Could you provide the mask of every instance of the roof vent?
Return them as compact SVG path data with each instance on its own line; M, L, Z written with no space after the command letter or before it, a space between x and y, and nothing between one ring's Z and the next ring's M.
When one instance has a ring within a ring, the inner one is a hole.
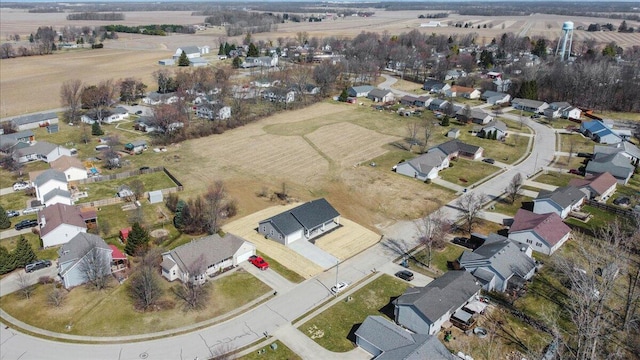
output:
M525 252L526 251L526 247L522 246L524 247L521 247L520 251L521 249L521 252Z

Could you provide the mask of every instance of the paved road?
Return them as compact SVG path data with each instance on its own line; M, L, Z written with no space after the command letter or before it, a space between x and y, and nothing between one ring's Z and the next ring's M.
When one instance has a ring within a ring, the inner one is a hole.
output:
M15 230L15 228L11 228L0 232L0 239L4 239L20 235L20 234L24 234L32 232L32 228L27 228L20 230ZM14 219L12 223L13 226L16 222Z
M277 334L280 329L285 333L293 320L324 302L331 295L328 289L338 280L355 283L371 273L375 269L384 269L403 252L417 245L416 227L414 221L400 221L384 230L384 239L374 246L334 268L296 286L284 294L279 294L263 304L228 321L195 332L154 340L116 344L95 344L89 345L52 341L38 338L18 332L0 325L0 343L2 359L65 359L86 358L90 355L91 359L190 359L210 357L220 347L240 348L264 338L266 334ZM553 159L556 142L554 130L526 118L525 123L534 129L534 154L518 164L511 166L493 180L484 183L469 191L482 193L494 198L503 193L505 186L517 172L526 178L538 169L548 165ZM444 216L457 219L460 215L453 201L442 208ZM113 341L124 342L128 338L98 338L82 337L88 341ZM505 114L503 116L517 120L517 116Z

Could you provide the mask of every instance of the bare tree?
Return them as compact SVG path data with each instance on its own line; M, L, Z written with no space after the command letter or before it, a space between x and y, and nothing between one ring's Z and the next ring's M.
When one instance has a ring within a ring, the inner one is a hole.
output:
M206 205L206 210L207 224L206 229L207 233L212 234L218 232L220 225L221 213L226 195L226 190L222 181L217 181L210 185L204 196L204 198Z
M450 220L446 218L440 209L435 212L417 221L416 225L419 236L420 243L425 245L428 253L427 266L430 267L432 258L432 252L433 248L441 248L445 243L445 237L451 228L451 224Z
M3 43L0 47L0 58L11 58L15 56L15 51L11 43Z
M84 87L81 94L81 100L83 106L94 111L98 122L102 122L105 114L110 106L115 103L118 96L118 87L114 85L112 80L101 81L97 86L92 86Z
M47 295L47 301L51 306L56 307L61 307L66 297L66 292L62 289L57 287L56 284L52 284L50 289Z
M408 137L409 145L409 149L410 151L413 146L414 145L418 143L417 138L420 131L421 124L417 121L409 121L406 126L407 126Z
M96 290L101 290L107 287L109 278L111 274L109 250L101 247L94 243L90 243L81 254L83 254L79 261L79 270L83 277L83 279L88 285Z
M513 177L507 186L505 190L506 193L511 203L513 204L519 195L523 182L522 176L518 171Z
M464 220L466 231L471 234L474 226L479 222L478 216L481 211L484 204L487 198L485 194L475 193L468 193L457 199L455 203L457 208L463 213Z
M16 281L18 288L19 292L24 296L24 298L28 300L34 291L34 286L31 281L31 276L25 272L19 271L17 275Z
M162 289L160 282L159 276L155 268L149 265L142 265L131 275L129 282L129 293L135 304L136 308L146 310L154 306L163 295Z
M433 122L429 119L425 119L422 125L422 130L424 142L421 145L421 153L425 153L427 150L429 145L429 141L432 136L434 132L434 126Z
M187 266L187 279L182 279L181 284L177 285L172 288L173 292L177 298L183 301L183 309L186 311L204 308L208 299L208 293L206 287L203 286L206 267L204 256L201 254L195 261Z
M81 97L83 86L83 82L77 79L65 81L62 85L60 91L61 102L64 107L67 107L66 113L66 117L67 121L72 122L76 122L80 114L81 105Z

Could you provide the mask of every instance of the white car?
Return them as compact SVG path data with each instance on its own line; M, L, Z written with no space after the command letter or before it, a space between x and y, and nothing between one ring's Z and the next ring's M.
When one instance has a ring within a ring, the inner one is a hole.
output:
M23 215L36 213L40 210L37 208L27 208L22 211L22 213Z
M28 183L26 182L17 182L13 184L13 190L16 191L24 190L30 187Z
M343 290L347 288L349 284L345 282L339 282L331 288L331 292L332 292L335 294L342 292Z

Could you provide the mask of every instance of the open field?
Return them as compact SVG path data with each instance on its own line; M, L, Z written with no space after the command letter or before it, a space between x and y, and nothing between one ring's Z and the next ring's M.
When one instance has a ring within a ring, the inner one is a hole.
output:
M340 259L347 259L375 244L380 240L380 236L373 232L347 219L341 217L340 222L343 226L317 239L315 243L316 246Z
M209 300L205 309L186 312L182 310L180 302L174 298L169 289L176 283L170 283L163 278L160 282L164 292L164 309L155 311L141 312L135 310L127 293L127 285L120 285L114 280L108 289L101 291L95 291L82 286L75 288L67 294L64 304L57 308L48 305L47 297L52 285L37 285L31 299L27 300L22 299L20 294L16 293L0 298L2 309L17 319L45 330L78 335L109 336L120 336L155 332L187 326L222 315L269 292L270 288L252 275L238 269L232 273L208 282ZM66 329L69 324L71 329Z

